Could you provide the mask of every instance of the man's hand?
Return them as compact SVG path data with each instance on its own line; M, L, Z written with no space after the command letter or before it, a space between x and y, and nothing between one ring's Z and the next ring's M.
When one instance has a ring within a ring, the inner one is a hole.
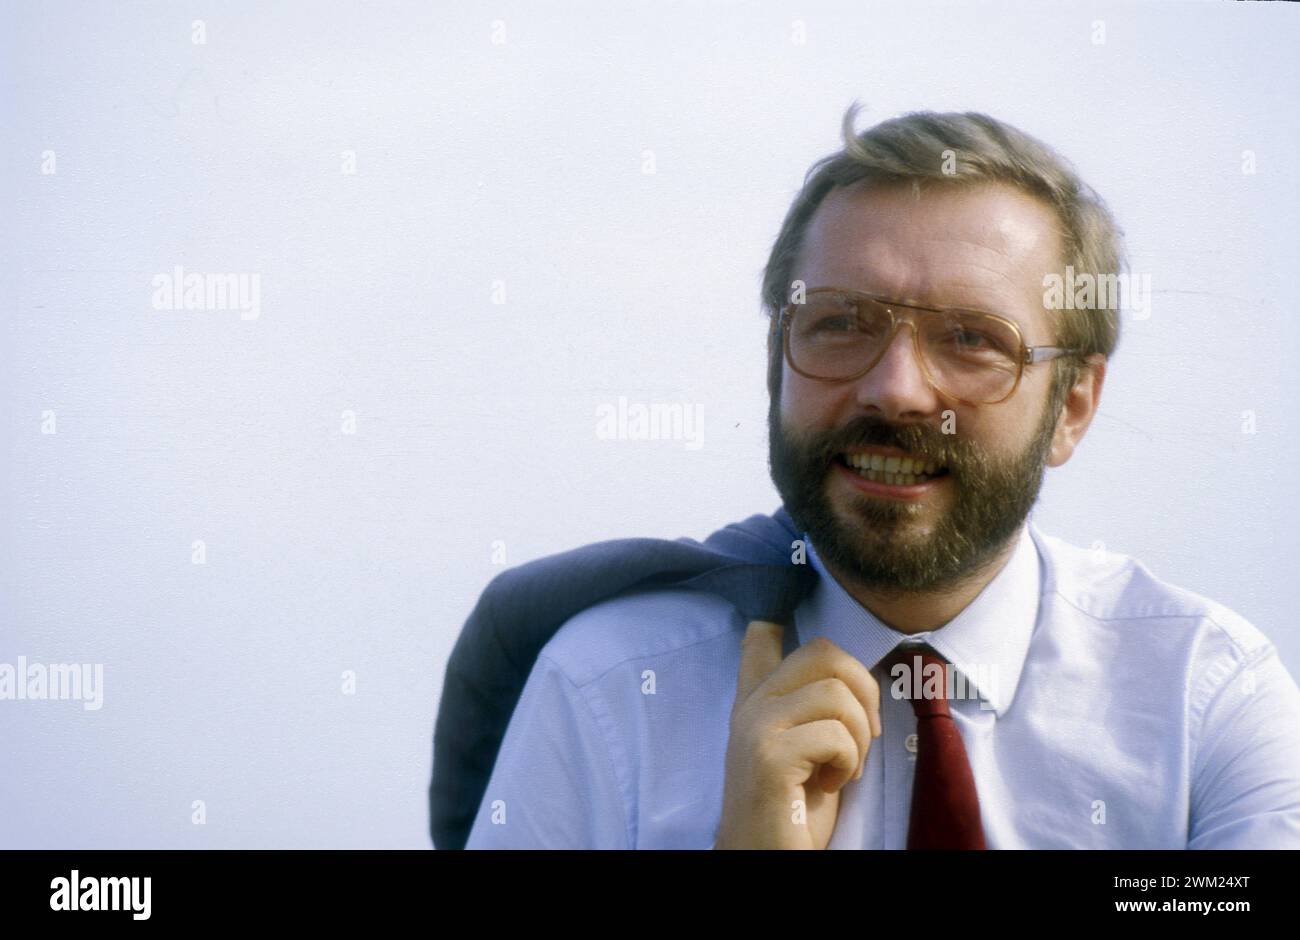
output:
M824 849L830 842L837 815L841 788L852 779L860 778L872 738L881 734L879 686L864 665L825 637L815 638L782 660L783 625L765 621L752 621L743 640L736 698L732 711L726 761L722 820L714 848Z

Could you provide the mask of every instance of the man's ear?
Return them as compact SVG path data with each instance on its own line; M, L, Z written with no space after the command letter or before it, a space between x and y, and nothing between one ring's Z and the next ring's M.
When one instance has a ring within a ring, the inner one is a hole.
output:
M1105 355L1094 353L1087 357L1076 381L1065 397L1058 420L1046 464L1052 467L1060 466L1068 461L1087 430L1099 404L1106 372L1107 362Z

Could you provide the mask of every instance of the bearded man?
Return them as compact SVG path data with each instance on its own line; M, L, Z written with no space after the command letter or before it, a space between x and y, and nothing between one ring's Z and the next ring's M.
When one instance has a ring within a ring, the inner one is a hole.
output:
M1096 413L1120 329L1116 297L1099 293L1080 306L1043 287L1077 271L1109 284L1125 273L1119 230L1102 200L1051 149L1009 125L982 114L910 114L854 133L855 106L844 118L844 148L814 165L785 219L765 270L771 475L782 499L775 548L817 575L785 623L748 617L736 602L759 588L752 584L716 593L676 584L643 587L581 607L551 636L530 670L473 818L468 847L665 848L1300 848L1300 691L1262 632L1223 605L1166 583L1129 557L1077 548L1040 531L1029 517L1046 470L1069 461ZM633 553L618 565L648 564Z

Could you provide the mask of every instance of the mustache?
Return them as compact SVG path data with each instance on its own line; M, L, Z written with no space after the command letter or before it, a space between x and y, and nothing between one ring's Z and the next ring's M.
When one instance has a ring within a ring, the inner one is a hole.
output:
M970 459L967 446L953 435L945 434L938 429L919 424L896 425L872 416L862 416L838 431L822 437L816 447L827 462L844 451L866 446L880 446L895 447L948 468L962 465Z

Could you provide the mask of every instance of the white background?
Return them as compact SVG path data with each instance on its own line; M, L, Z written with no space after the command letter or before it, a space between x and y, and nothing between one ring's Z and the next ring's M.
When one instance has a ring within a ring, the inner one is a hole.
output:
M104 708L90 713L74 702L0 702L0 845L27 847L425 847L433 720L448 651L494 566L491 543L502 540L510 565L603 538L696 536L780 504L766 469L765 323L758 304L759 273L808 165L838 147L840 116L855 97L867 105L858 127L910 110L984 110L1056 146L1108 200L1128 234L1133 269L1153 277L1151 318L1127 321L1096 422L1069 466L1050 473L1035 518L1047 533L1136 556L1161 577L1234 607L1276 641L1292 674L1300 674L1297 598L1297 264L1300 11L1267 4L656 3L267 3L5 4L0 31L4 267L0 271L0 662L103 663ZM262 314L153 310L151 277L180 263L190 271L260 273ZM596 408L619 398L701 407L704 443L598 440ZM191 564L193 541L206 542L207 565ZM192 801L205 801L207 824L191 824ZM191 43L194 19L206 22L207 44ZM340 693L345 670L356 672L356 695ZM342 434L343 411L356 412L357 434ZM39 172L45 150L56 152L56 174ZM44 411L56 413L57 434L40 433ZM356 151L356 175L340 172L346 150Z

